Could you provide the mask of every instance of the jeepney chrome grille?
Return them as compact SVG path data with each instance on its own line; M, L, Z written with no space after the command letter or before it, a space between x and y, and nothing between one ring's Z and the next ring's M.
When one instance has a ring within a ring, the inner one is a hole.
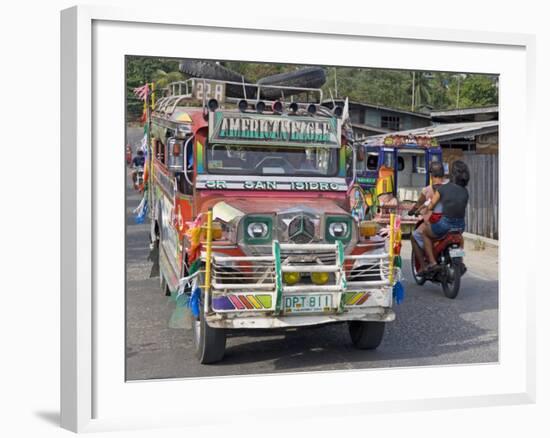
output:
M328 265L336 263L336 256L334 252L318 252L316 253L299 251L301 252L291 251L293 252L286 251L281 252L281 263L304 264L328 264Z
M222 287L226 284L274 284L274 278L275 274L274 267L272 262L260 262L256 261L252 263L241 264L241 265L236 264L232 267L223 266L213 261L212 266L212 277L213 281Z
M288 232L289 240L295 243L301 244L310 243L314 239L315 235L315 226L312 220L308 217L304 215L298 215L293 218L288 225Z

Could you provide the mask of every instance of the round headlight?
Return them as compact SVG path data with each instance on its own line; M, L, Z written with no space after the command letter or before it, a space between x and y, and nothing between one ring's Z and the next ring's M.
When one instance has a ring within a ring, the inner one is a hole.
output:
M267 237L269 230L268 225L262 222L253 222L248 225L247 230L249 237L254 238L263 238Z
M348 228L348 224L345 222L332 222L329 226L329 232L332 237L337 238L343 237L347 235Z

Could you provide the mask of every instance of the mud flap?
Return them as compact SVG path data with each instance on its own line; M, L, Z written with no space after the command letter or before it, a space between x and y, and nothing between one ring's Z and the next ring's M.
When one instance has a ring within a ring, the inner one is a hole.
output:
M189 298L187 294L183 293L175 298L176 306L172 313L171 317L168 324L170 328L175 329L191 329L194 320L191 309L189 305Z

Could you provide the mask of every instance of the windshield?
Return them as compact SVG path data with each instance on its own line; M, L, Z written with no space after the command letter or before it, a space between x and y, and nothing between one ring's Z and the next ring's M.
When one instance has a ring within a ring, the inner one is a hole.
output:
M339 149L335 148L317 147L304 148L298 147L266 147L237 145L215 144L207 146L206 160L209 173L218 174L303 176L335 176L338 170L338 155Z

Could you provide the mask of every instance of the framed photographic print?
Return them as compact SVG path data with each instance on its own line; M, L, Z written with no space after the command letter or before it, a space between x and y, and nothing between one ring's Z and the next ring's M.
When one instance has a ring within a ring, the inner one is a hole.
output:
M533 268L521 254L531 253L534 243L513 232L518 199L532 206L534 173L529 166L536 147L528 121L533 108L533 40L532 36L320 22L279 22L267 18L250 22L236 14L228 21L153 12L143 13L109 8L77 7L62 11L62 427L77 431L230 423L236 417L283 415L290 420L404 410L528 403L534 399Z

